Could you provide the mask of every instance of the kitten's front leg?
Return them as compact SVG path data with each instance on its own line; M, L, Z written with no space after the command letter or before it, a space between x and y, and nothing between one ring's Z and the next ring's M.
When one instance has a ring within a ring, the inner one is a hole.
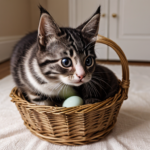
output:
M33 103L39 105L50 106L54 106L54 103L51 101L47 99L45 100L40 100L40 98L38 102L36 98L36 102L35 100L30 101Z
M46 96L40 95L37 94L29 91L25 91L27 92L23 93L24 96L26 100L27 100L32 103L39 105L52 106L54 106L54 102L50 100L50 98Z

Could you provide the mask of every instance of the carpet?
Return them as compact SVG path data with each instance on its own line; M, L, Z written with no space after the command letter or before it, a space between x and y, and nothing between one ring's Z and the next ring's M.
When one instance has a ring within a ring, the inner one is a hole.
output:
M15 85L12 79L12 76L10 75L1 80L0 81L0 150L80 150L139 150L150 150L150 67L144 67L130 66L130 79L131 83L129 91L128 99L124 101L124 102L119 113L115 127L109 135L100 141L95 143L81 146L61 146L49 143L40 139L31 133L24 125L20 115L14 103L10 102L11 98L9 96L11 90ZM114 71L120 80L122 76L121 65L107 65L107 67Z

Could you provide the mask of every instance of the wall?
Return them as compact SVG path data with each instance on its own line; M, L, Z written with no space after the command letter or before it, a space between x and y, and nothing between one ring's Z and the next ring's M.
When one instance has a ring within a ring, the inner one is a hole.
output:
M38 5L41 4L46 10L47 8L47 1L49 0L30 0L30 24L31 22L30 30L33 31L33 30L37 30L38 26L39 19L40 15L40 10L39 12Z
M59 26L64 27L68 26L69 24L69 14L68 10L69 12L68 7L69 7L68 5L68 1L70 0L48 0L47 3L48 1L47 6L47 8L50 13L53 17L55 21L56 21Z
M68 26L69 24L68 18L69 20L68 13L68 0L61 0L63 1L57 0L30 0L30 4L31 20L31 30L36 30L38 25L39 20L40 12L37 6L40 4L46 9L48 10L48 11L52 16L58 25L63 26Z
M30 13L29 8L29 0L0 0L0 36L6 36L21 35L27 33L30 29L29 14Z
M68 26L69 23L68 18L68 0L21 0L0 0L0 62L1 62L11 57L12 50L14 46L21 37L28 33L32 31L37 30L40 14L40 10L39 12L38 5L40 4L50 12L56 22L61 26Z
M13 1L7 0L1 0L0 3L0 37L5 36L22 35L27 33L30 31L35 30L37 29L40 13L38 7L39 3L40 4L45 8L48 9L48 10L53 17L60 26L68 26L68 0L62 0L64 1L56 0L11 0Z

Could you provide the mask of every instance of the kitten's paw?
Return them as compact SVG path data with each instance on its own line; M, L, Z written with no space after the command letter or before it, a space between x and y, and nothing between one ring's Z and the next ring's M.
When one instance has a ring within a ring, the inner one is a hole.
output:
M39 105L50 106L54 106L54 102L53 102L49 100L43 100L39 101L41 100L37 101L32 100L31 103L33 103Z

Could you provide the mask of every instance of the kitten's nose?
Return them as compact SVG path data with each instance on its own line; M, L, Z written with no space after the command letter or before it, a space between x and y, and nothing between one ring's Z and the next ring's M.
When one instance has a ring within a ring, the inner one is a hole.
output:
M81 80L86 76L84 75L80 75L80 76L77 74L76 74L79 79Z
M81 65L77 65L76 68L76 75L81 81L85 76L85 72L82 66Z

